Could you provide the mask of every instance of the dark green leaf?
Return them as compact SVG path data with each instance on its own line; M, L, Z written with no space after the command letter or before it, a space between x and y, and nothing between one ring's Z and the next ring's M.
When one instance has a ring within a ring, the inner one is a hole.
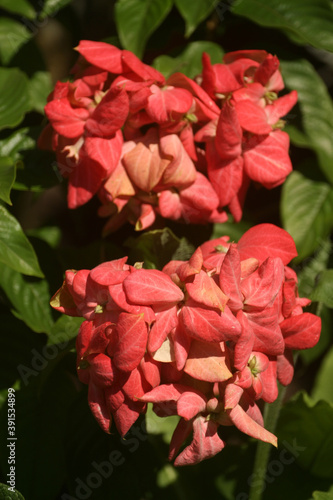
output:
M29 382L38 374L31 370L36 350L41 352L46 342L45 335L38 335L34 332L25 324L17 318L8 310L6 313L2 312L1 317L1 326L2 334L0 338L0 366L1 364L0 388L7 388L13 386L23 372L26 376L25 383Z
M46 104L48 95L49 95L52 89L52 84L51 80L50 73L42 71L37 71L29 81L29 93L31 104L31 109L35 110L44 115L44 107Z
M8 484L5 485L5 484L0 483L0 496L2 500L24 500L24 498L16 489L13 493L12 491L8 489Z
M115 13L118 32L120 40L124 48L134 52L138 57L142 57L146 43L151 34L157 29L172 8L172 0L118 0L115 5Z
M214 224L213 232L210 239L214 239L219 238L223 236L229 236L231 241L237 242L241 237L251 226L248 222L244 221L240 221L242 222L235 224L230 222Z
M16 173L15 166L12 159L8 157L0 157L0 199L11 205L10 194L15 178Z
M24 25L10 18L0 17L0 54L1 60L4 65L7 65L15 54L19 51L20 47L22 46L30 40L32 35ZM15 1L10 3L15 4Z
M289 89L296 89L298 93L298 100L302 115L302 124L308 145L306 146L311 148L316 152L321 169L329 181L333 184L333 142L331 139L333 135L333 105L332 100L324 83L312 65L305 60L282 62L282 73L286 84ZM298 144L303 147L306 144Z
M332 244L329 238L327 240L323 240L321 244L318 248L312 259L306 263L298 273L298 288L300 297L309 297L315 287L319 274L323 271L327 269L330 255L332 252Z
M23 231L17 220L2 206L0 206L0 261L15 270L24 274L31 276L43 277L43 274L40 268L33 248Z
M39 377L37 376L30 380L28 385L21 384L22 389L16 392L16 430L17 442L16 467L16 485L23 493L27 499L36 500L56 499L60 493L66 475L65 438L68 410L77 392L67 370L60 366L52 374L45 386L41 386ZM2 449L5 449L6 434L4 431L6 423L6 412L1 411L1 435L0 442ZM4 456L1 456L1 463L3 471L6 469Z
M309 298L313 301L317 302L321 302L325 304L328 308L333 308L333 269L329 269L324 271L320 275L319 280L316 287L313 291Z
M271 0L268 2L264 0L240 0L233 3L232 10L233 13L247 18L263 26L285 30L295 36L305 44L309 44L315 47L333 52L333 13L330 0Z
M221 62L223 57L223 51L221 47L213 42L203 41L197 41L188 44L183 52L176 57L173 57L162 55L156 58L153 62L153 66L167 78L167 77L176 72L181 72L190 78L193 78L202 73L202 65L201 61L203 52L207 52L210 56L213 64Z
M0 68L0 129L17 126L22 120L25 114L30 108L30 103L27 97L28 87L28 80L25 74L17 68Z
M185 260L189 259L195 249L185 238L180 239L175 236L170 229L166 228L165 229L146 232L134 240L131 238L126 242L126 246L132 247L129 257L132 262L144 262L144 266L147 268L154 268L161 269L171 260Z
M311 395L313 399L317 401L322 399L327 401L333 404L333 388L332 384L333 376L333 349L332 347L326 355L323 361L317 374L314 386Z
M215 8L218 2L214 0L174 0L177 8L184 19L186 24L185 36L189 37L200 23L201 22L208 17L208 16Z
M29 128L23 128L13 132L10 136L5 139L0 140L0 156L7 156L11 158L15 161L21 158L20 151L31 149L35 147L35 140L31 137L27 135L29 132Z
M36 13L34 9L30 3L26 0L0 0L0 8L7 10L15 14L18 14L27 18L32 19L35 17Z
M286 441L293 444L295 451L296 461L306 470L313 474L323 478L333 478L333 463L331 459L333 455L333 406L324 401L320 401L314 404L312 400L304 393L300 393L296 398L290 401L282 408L278 423L277 435L280 443Z
M301 173L295 171L290 174L283 187L281 202L281 215L284 227L291 235L295 241L298 253L297 260L301 260L314 252L321 242L329 233L333 225L333 190L328 184L321 182L315 182L304 177Z
M50 247L55 248L59 245L61 238L61 229L57 226L44 226L44 227L33 229L27 231L27 235L30 237L31 236L38 238L46 242Z
M50 334L48 338L48 344L67 344L69 340L73 339L77 336L80 326L83 321L83 317L72 317L63 315L53 324L51 330Z
M24 322L34 331L38 333L50 333L53 323L49 302L51 295L47 281L44 279L40 279L25 277L18 272L11 269L3 264L0 264L0 285L15 308L15 315Z

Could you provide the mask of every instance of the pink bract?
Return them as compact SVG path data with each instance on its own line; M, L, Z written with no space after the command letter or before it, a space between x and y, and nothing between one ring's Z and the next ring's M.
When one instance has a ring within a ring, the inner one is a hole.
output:
M104 432L111 432L112 421L124 437L141 413L146 413L147 403L152 403L154 412L160 416L179 415L179 421L170 444L169 458L178 466L194 464L213 456L224 448L223 427L233 425L245 434L276 446L277 438L265 429L258 401L273 402L278 394L277 380L287 386L293 377L293 350L310 348L318 342L321 326L320 318L302 309L310 302L298 296L296 274L287 264L297 255L292 237L285 231L271 224L262 224L247 231L237 243L230 243L226 236L205 243L197 249L188 261L171 261L161 271L128 265L126 258L103 263L91 270L67 271L63 285L51 300L51 306L65 314L84 317L77 339L77 368L80 381L89 385L88 398L91 410ZM183 448L183 443L191 434L193 440Z

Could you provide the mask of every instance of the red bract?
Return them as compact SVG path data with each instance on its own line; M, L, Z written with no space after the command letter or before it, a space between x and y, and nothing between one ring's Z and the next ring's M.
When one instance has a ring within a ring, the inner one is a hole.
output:
M180 466L197 463L214 455L223 449L224 443L219 434L225 426L234 425L245 434L276 445L276 437L265 429L262 416L256 402L261 399L270 404L278 395L277 380L286 385L291 381L293 374L292 350L314 347L320 336L320 318L302 310L310 301L298 297L296 273L286 265L296 254L294 242L287 232L271 224L262 224L247 231L237 243L229 243L227 236L207 242L197 249L188 261L170 261L162 271L127 265L125 258L102 264L91 270L67 271L64 284L50 302L56 309L70 315L84 316L77 340L77 367L80 380L89 385L88 397L91 410L102 428L109 433L113 420L121 435L125 435L150 401L159 416L178 415L180 419L170 444L170 459ZM191 435L193 440L182 450L183 442Z
M290 137L282 130L283 118L297 101L296 91L278 98L277 94L283 87L278 58L263 51L240 51L225 55L223 63L212 65L207 54L203 54L203 69L199 84L181 73L172 74L167 80L156 70L143 63L132 53L102 42L92 42L84 40L76 47L81 56L73 70L75 79L70 83L58 82L45 108L50 123L41 136L39 144L46 149L51 148L56 151L60 173L69 179L68 207L75 208L89 201L98 192L102 205L98 215L109 218L104 228L104 235L116 230L126 222L132 223L136 230L142 230L152 225L159 216L190 223L226 222L225 206L229 209L236 221L240 220L245 196L251 180L270 189L282 183L292 168L288 153Z

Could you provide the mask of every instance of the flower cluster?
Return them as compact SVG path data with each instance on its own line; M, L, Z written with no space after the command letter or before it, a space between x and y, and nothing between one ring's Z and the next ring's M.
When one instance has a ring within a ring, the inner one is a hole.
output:
M296 254L294 242L287 232L271 224L262 224L247 231L236 244L223 237L205 243L199 247L188 261L171 261L161 271L128 265L125 258L104 263L91 270L67 271L64 284L51 300L51 305L65 314L84 317L77 341L77 369L80 380L89 385L89 405L100 426L108 433L113 419L121 435L125 435L149 402L153 403L153 410L160 416L178 415L180 419L170 443L170 460L175 459L175 465L195 464L218 453L225 446L221 436L223 426L233 425L246 434L276 446L276 437L265 429L257 401L273 402L278 395L277 380L286 385L291 382L293 375L293 350L310 348L318 342L321 325L320 318L303 310L310 300L298 297L296 274L287 265ZM192 442L181 450L182 444L192 434Z
M132 53L102 42L81 41L77 49L81 56L74 69L73 82L57 82L44 110L50 122L39 139L39 147L56 150L60 173L68 178L68 207L75 208L89 201L97 193L102 203L98 215L109 218L104 233L112 232L128 220L139 230L150 227L158 214L166 218L194 223L223 222L227 219L225 208L229 208L236 221L241 220L244 198L251 179L269 189L281 184L292 169L288 153L289 143L288 135L280 130L283 125L281 117L285 116L296 102L296 91L279 98L276 94L283 88L278 59L264 51L240 51L227 54L223 63L211 65L208 54L203 55L203 73L195 81L180 73L175 73L166 80L160 72L142 62Z

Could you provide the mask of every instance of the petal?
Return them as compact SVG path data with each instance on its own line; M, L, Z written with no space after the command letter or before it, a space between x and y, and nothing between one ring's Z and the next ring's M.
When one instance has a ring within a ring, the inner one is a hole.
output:
M252 256L262 262L268 257L280 257L284 265L289 263L291 259L297 256L296 247L292 237L283 229L271 224L260 224L247 230L239 241L237 247L242 261Z
M149 270L141 269L133 273L124 280L123 286L129 301L134 304L145 305L165 305L181 302L184 298L183 292L173 283L169 276L160 271L151 269Z
M233 376L228 366L229 363L226 357L226 350L222 344L215 343L201 342L196 340L192 342L188 358L185 365L184 372L196 379L211 382L223 382Z

